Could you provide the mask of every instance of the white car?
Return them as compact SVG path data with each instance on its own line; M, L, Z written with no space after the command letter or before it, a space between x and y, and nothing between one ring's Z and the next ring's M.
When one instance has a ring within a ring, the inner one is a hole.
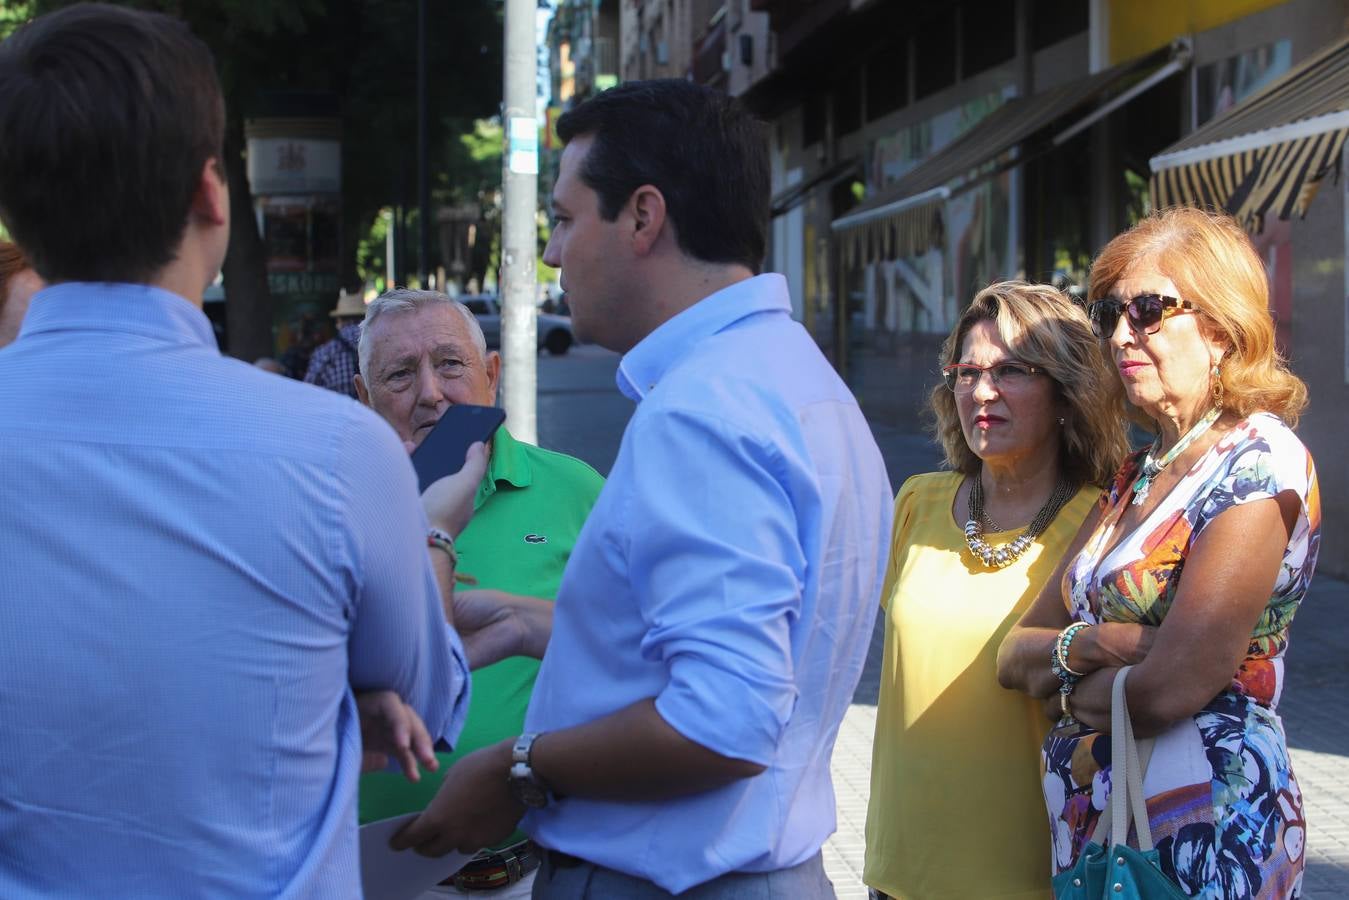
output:
M575 341L569 317L539 311L537 318L537 350L546 350L552 355L564 355ZM483 331L488 347L494 349L500 346L501 316L497 298L492 295L470 295L457 298L475 315Z

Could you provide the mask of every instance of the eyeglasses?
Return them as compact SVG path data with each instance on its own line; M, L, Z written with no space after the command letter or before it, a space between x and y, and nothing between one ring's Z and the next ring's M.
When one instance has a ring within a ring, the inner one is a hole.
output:
M1012 361L1004 361L988 366L960 363L943 366L942 373L946 386L955 393L962 394L972 392L978 384L983 373L987 372L995 385L1004 390L1015 390L1026 385L1036 375L1044 374L1044 369L1024 363Z
M1115 332L1121 313L1125 314L1131 328L1135 334L1155 334L1161 327L1164 320L1183 311L1193 311L1194 307L1190 301L1152 293L1143 293L1125 301L1112 298L1106 298L1093 302L1087 310L1094 334L1100 339L1109 339Z

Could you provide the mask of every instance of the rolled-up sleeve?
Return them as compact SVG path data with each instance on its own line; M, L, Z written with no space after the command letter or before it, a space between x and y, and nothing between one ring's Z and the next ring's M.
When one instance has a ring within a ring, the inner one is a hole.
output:
M780 452L722 421L698 414L669 411L634 425L628 438L645 484L628 492L629 504L622 512L630 535L629 574L648 629L640 647L644 658L665 663L670 679L656 699L657 710L668 723L686 737L722 755L766 765L771 762L797 699L792 627L800 615L806 563L797 526L797 516Z
M355 603L349 613L353 621L348 642L349 680L353 690L394 690L419 713L433 737L451 745L457 738L467 712L469 692L468 666L458 636L446 622L435 577L426 549L427 524L417 491L413 469L395 434L378 420L371 427L350 429L342 451L360 475L350 479L351 508L357 517L344 532L354 559Z

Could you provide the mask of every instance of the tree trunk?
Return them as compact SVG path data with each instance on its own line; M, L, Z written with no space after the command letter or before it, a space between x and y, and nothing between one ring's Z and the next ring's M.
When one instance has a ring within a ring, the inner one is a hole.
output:
M262 356L272 356L275 352L273 334L273 304L267 277L265 248L259 233L246 171L242 122L234 118L228 126L225 147L225 164L230 193L231 230L229 248L223 266L226 307L227 352L234 357L250 361Z

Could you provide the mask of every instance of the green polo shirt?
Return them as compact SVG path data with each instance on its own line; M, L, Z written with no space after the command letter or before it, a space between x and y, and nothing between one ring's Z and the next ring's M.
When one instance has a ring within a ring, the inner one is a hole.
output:
M563 571L582 527L603 485L603 477L579 459L518 442L502 427L493 440L488 469L475 498L473 519L456 541L460 572L475 577L479 587L553 600L557 593ZM412 785L401 773L381 772L366 774L360 779L359 820L364 823L426 808L451 764L462 755L520 733L540 662L531 658L513 657L473 672L471 699L466 721L453 753L438 754L441 764L438 773L423 772L422 782ZM507 844L525 839L518 832Z

